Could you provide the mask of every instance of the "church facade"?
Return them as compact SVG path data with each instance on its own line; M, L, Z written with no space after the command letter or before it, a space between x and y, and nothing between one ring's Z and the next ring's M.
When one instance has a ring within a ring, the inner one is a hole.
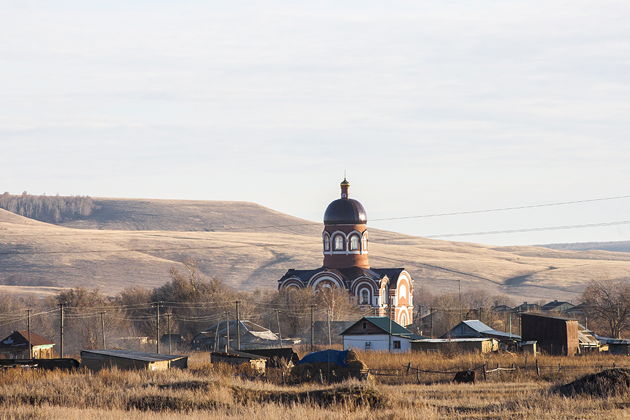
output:
M366 211L360 202L349 198L349 183L345 178L341 184L341 198L330 203L324 214L324 229L322 233L323 266L314 270L290 269L278 282L279 290L294 288L298 289L309 288L316 290L323 288L337 288L347 290L351 299L358 305L368 308L373 308L375 316L389 316L400 325L407 326L413 322L413 280L408 272L403 268L375 268L370 266L368 258L369 246Z

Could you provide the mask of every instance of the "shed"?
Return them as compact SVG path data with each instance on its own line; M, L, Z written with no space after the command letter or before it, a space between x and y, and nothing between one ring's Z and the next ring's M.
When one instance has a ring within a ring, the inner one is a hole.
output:
M501 342L508 341L521 340L520 336L506 332L496 330L478 320L465 320L456 325L449 331L440 338L493 338Z
M14 331L0 342L0 353L4 358L15 359L46 359L54 357L54 343L40 335L33 332L29 332L25 330ZM33 354L29 355L29 335Z
M471 353L478 353L483 354L492 352L498 350L498 340L491 338L465 338L445 339L441 338L439 339L431 339L415 340L411 342L411 351L418 351L452 354Z
M413 340L423 339L427 337L417 335L408 330L388 317L374 317L370 316L361 318L341 333L343 340L343 346L344 350L354 349L368 351L410 352L411 348L410 342Z
M549 316L537 314L521 314L521 323L522 339L525 341L537 340L539 350L552 355L574 355L579 352L578 323L576 320L555 316Z
M81 365L93 370L97 370L109 368L115 368L123 370L165 370L171 368L187 368L188 357L181 355L170 355L142 352L127 350L83 350L81 353Z
M265 373L268 358L263 356L243 352L235 351L230 353L222 352L211 352L210 357L211 363L225 363L238 366L243 365L248 365L254 370L260 373Z
M247 354L262 356L268 358L267 363L267 367L281 367L289 365L295 365L300 361L298 354L291 348L263 348L261 349L247 349Z

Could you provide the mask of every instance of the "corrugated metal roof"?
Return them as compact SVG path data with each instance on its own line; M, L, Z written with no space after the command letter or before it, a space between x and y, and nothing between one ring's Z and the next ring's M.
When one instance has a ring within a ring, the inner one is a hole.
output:
M80 352L83 358L84 353L106 356L128 359L138 360L150 362L170 360L174 360L188 356L181 355L169 355L153 353L149 353L129 350L84 350Z
M482 322L478 320L466 320L462 322L474 330L482 334L486 334L509 338L520 339L521 337L515 334L512 334L505 332L492 329L491 327Z

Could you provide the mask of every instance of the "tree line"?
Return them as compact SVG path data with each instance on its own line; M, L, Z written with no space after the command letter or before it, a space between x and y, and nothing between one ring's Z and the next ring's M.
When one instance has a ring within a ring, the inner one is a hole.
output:
M88 196L66 196L30 195L26 191L19 195L12 195L7 192L0 195L0 208L4 209L22 216L49 223L57 223L91 215L96 206L93 200Z

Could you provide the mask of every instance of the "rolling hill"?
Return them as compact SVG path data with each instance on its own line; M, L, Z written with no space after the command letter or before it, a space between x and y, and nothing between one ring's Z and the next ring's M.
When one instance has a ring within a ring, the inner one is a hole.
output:
M320 224L289 216L253 203L240 202L116 199L95 199L98 208L90 215L56 225L35 221L0 209L0 283L12 276L28 279L33 286L23 285L0 286L0 292L29 293L39 296L54 293L62 287L96 287L112 295L129 286L154 287L168 281L168 270L187 258L195 258L204 274L218 278L235 287L276 289L277 279L289 268L321 267ZM630 276L630 254L601 251L579 251L557 250L539 247L495 247L469 243L435 240L370 229L370 262L373 267L407 267L418 285L425 286L434 293L456 291L460 280L463 290L482 289L491 294L509 294L518 299L533 300L555 298L575 300L587 282L592 279L602 280ZM58 287L37 287L38 283L54 282Z

